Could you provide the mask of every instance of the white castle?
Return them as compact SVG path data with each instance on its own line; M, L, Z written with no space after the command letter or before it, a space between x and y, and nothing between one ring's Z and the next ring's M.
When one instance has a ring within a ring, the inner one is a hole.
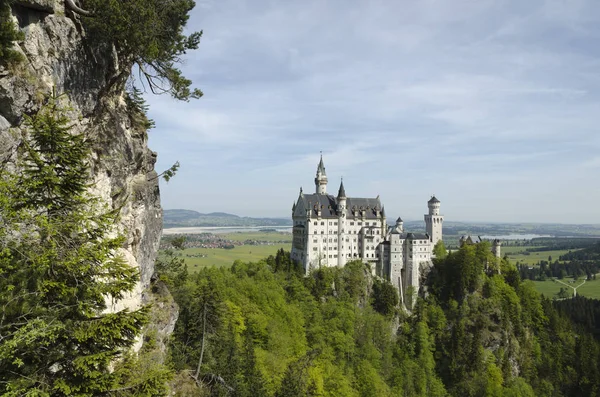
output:
M315 181L316 192L312 194L305 194L301 187L298 199L292 208L293 228L293 242L291 259L301 263L307 275L311 270L324 266L344 266L348 261L359 260L370 264L374 274L390 281L398 290L402 298L409 286L414 287L414 291L418 291L421 273L431 266L433 246L442 238L443 215L440 215L440 201L433 195L428 202L429 213L425 215L426 234L410 233L405 232L402 219L398 218L394 226L388 226L384 208L379 198L357 198L347 197L342 180L337 197L327 194L327 178L323 162L322 155L317 170Z

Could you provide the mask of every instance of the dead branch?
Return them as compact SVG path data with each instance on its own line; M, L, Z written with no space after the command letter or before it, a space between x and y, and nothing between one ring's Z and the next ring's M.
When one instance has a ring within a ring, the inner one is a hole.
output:
M91 17L89 16L93 16L93 13L89 11L85 10L81 8L75 4L74 0L65 0L66 3L68 7L69 8L74 12L81 15Z

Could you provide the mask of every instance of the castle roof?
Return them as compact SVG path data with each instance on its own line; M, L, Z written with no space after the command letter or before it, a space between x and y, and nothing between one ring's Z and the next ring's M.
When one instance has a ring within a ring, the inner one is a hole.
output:
M340 184L340 187L338 193L338 198L344 197L344 198L346 197L345 188L344 190L343 179Z
M435 196L434 194L428 202L429 203L440 203L440 202Z
M326 175L325 169L322 156L321 154L319 165L318 163L317 173L321 172L323 176L327 176Z
M430 236L428 234L407 232L401 232L394 226L390 226L388 230L390 234L399 235L401 239L417 240L424 239L428 240Z
M420 233L407 233L406 236L407 239L429 239L429 235L425 233L426 234Z
M311 216L317 217L317 209L321 209L321 218L338 218L339 216L337 200L335 196L323 194L304 194L299 197L299 202L303 203L303 209L311 209ZM381 209L381 204L379 198L346 198L346 218L362 218L361 210L365 210L365 219L378 219L377 209ZM296 214L300 216L305 214Z
M398 217L396 221L396 223L404 222L403 221L401 217L400 217Z

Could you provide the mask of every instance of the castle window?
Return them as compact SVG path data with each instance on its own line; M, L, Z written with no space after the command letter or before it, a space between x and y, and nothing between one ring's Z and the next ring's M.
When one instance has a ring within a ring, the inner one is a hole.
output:
M337 226L338 224L337 220L335 223L334 221L334 226Z
M354 224L354 222L350 222L350 225L353 226Z
M360 226L362 225L362 222L360 222L356 223Z
M329 258L332 258L332 255L329 255Z
M318 223L317 221L314 221L314 224L315 226L319 224Z
M317 251L317 247L313 247L313 251Z
M317 230L314 230L314 234L317 234Z
M321 234L324 234L324 231L322 229ZM315 232L316 234L316 231Z
M326 224L322 221L321 224L322 225Z
M329 226L333 225L332 224L332 222L329 222Z
M313 243L317 243L317 239L313 239Z
M329 240L330 244L332 241L332 239L330 237Z

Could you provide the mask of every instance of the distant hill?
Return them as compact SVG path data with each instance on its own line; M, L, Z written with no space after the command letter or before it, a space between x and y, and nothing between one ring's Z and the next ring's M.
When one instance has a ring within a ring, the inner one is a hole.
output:
M291 226L293 222L289 218L263 218L241 217L237 215L221 212L206 213L206 214L191 210L179 209L170 209L163 212L163 218L164 228L183 227L199 227L203 226L207 227L230 226L269 226L273 227L282 226Z

